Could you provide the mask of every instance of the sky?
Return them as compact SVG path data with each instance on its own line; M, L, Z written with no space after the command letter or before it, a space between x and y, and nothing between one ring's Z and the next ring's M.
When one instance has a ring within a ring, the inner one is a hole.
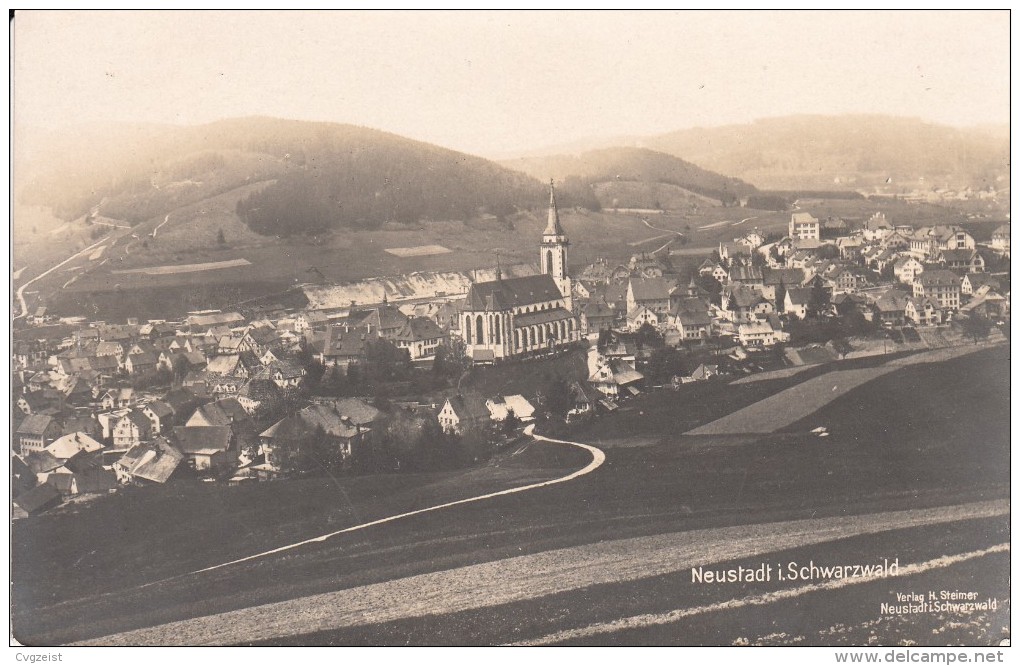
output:
M193 125L223 118L257 115L348 123L372 127L466 152L496 157L592 138L647 135L700 126L716 126L794 114L876 113L914 117L954 126L1009 122L1009 12L749 12L461 12L200 12L82 12L63 10L18 12L13 23L14 122L47 129L110 121Z

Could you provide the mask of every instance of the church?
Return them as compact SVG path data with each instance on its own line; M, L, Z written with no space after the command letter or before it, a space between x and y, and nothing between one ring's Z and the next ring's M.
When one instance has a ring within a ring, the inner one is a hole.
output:
M504 279L497 270L496 280L474 284L469 288L460 317L460 329L468 355L474 362L488 362L552 350L559 346L580 340L580 324L571 311L571 281L567 273L567 253L569 242L560 224L553 185L550 181L550 200L547 225L540 246L541 274Z

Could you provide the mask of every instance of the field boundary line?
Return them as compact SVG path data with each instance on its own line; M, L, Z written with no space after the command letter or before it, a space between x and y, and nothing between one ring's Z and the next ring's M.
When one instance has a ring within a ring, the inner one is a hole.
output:
M575 442L550 438L534 434L534 425L529 425L524 432L535 440L568 445L585 449L592 454L592 460L586 466L567 475L558 478L453 501L389 516L353 526L241 558L141 585L139 589L178 579L211 571L291 550L314 543L320 543L337 536L406 518L443 509L567 482L593 472L605 462L605 455L603 451L591 445Z

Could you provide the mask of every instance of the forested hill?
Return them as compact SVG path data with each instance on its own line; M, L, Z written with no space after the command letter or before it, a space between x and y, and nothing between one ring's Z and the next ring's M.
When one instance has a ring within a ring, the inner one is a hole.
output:
M919 119L876 115L814 116L803 115L758 120L748 124L689 129L642 139L644 145L694 162L706 168L734 175L769 189L859 187L890 182L923 188L935 186L1002 187L1009 177L1009 131L1000 127L962 129L928 123Z
M374 228L390 220L405 223L439 219L461 219L481 214L505 215L519 209L540 207L549 199L544 182L484 159L372 129L347 125L255 117L225 120L194 127L107 125L35 141L25 153L18 181L18 195L24 203L48 206L63 219L75 219L98 207L101 214L135 223L161 215L168 211L247 184L270 181L265 188L238 203L238 212L251 229L270 236L319 231L331 227ZM561 191L563 205L598 206L589 190Z
M643 148L627 147L614 147L605 149L589 151L579 155L556 155L541 157L528 157L502 161L503 165L534 175L549 174L558 179L570 180L574 177L592 183L617 181L667 184L676 186L728 204L742 197L757 194L756 188L746 182L707 170L672 155Z

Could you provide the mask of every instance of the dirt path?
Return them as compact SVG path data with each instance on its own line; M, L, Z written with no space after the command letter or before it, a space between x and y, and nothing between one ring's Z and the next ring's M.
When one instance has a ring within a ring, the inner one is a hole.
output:
M954 506L834 518L812 519L681 532L598 543L506 559L201 617L93 639L83 645L208 645L240 643L490 607L609 583L622 582L671 573L686 569L862 535L1009 514L1007 499Z

